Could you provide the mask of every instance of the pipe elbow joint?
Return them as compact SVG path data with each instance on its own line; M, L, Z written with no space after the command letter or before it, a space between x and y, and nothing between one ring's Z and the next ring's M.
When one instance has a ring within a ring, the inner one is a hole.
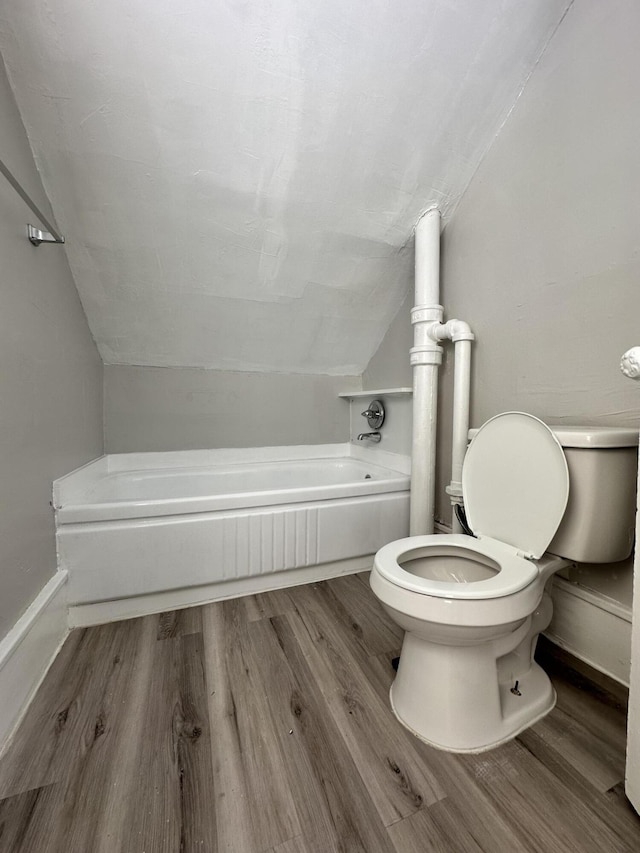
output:
M475 337L469 326L466 322L456 319L452 319L445 323L436 320L432 322L427 326L426 331L428 338L436 343L445 340L450 340L454 343L460 341L473 341Z
M453 342L464 341L472 341L476 339L468 324L464 321L456 319L452 319L445 324L448 328L448 335Z

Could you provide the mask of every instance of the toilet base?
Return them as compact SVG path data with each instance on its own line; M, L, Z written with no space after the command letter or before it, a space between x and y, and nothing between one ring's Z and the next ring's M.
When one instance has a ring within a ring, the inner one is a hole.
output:
M428 642L407 633L403 647L398 674L390 690L391 705L396 718L419 739L438 749L462 753L476 753L494 748L510 740L550 712L556 704L556 694L547 675L535 661L517 676L517 689L514 680L500 682L498 664L490 643L474 647L462 646L445 646Z

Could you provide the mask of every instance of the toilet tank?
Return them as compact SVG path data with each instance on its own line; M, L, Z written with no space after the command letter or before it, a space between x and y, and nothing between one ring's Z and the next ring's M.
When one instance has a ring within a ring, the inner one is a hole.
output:
M552 553L578 562L597 563L616 562L627 558L632 551L635 525L638 446L638 432L629 428L560 426L549 425L562 445L567 461L570 480L569 499L562 521L548 549Z

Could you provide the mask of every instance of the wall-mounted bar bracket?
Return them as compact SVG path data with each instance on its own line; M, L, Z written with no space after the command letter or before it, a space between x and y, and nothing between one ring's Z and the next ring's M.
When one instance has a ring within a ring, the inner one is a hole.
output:
M50 243L61 244L65 242L64 237L56 238L51 232L38 229L29 223L27 226L27 233L29 241L35 246L38 246L42 243Z
M65 239L50 222L25 191L4 162L0 159L0 172L27 205L37 218L45 225L47 230L40 230L29 224L27 227L27 234L28 238L33 245L37 247L42 243L49 243L64 244Z

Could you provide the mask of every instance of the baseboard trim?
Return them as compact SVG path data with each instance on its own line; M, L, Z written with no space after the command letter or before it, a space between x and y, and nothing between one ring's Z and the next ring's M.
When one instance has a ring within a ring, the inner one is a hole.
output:
M550 592L554 603L554 613L550 626L544 633L549 640L590 666L625 686L629 686L631 646L631 609L610 598L556 576Z
M58 571L47 583L22 616L0 643L0 754L8 743L68 634L67 609L67 571Z
M71 628L85 627L199 605L242 596L266 592L328 579L371 569L374 554L361 557L282 571L271 574L253 576L213 583L200 586L159 592L100 602L71 605L69 609L69 624Z

